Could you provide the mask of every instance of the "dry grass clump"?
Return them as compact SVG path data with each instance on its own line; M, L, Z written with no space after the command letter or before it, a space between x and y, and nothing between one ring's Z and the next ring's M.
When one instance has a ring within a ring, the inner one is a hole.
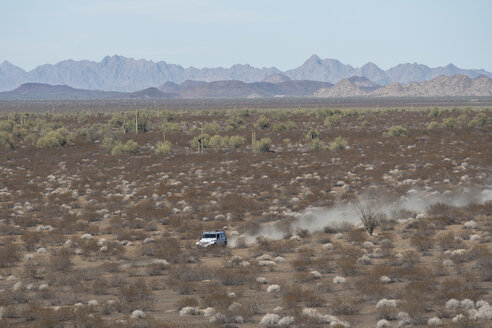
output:
M9 244L0 245L0 267L9 267L15 265L20 259L20 250L18 246L12 243L7 243Z
M153 293L146 282L142 280L138 280L122 286L118 288L118 294L122 303L123 303L126 309L130 312L134 310L140 309L144 310L151 309L155 301L155 298Z
M256 243L252 246L251 246L249 250L252 255L256 257L267 253L271 254L273 256L278 256L287 253L292 252L295 248L298 243L294 240L287 239L277 240L273 240L266 237L261 236L256 238Z
M317 293L315 289L303 288L299 286L293 285L283 286L281 293L282 295L282 304L287 312L293 315L299 311L303 307L321 307L326 303L326 299L321 295Z

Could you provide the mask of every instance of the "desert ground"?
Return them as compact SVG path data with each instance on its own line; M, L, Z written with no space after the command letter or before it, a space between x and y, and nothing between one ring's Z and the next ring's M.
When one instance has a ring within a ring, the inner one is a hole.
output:
M64 111L62 103L54 110L36 107L30 112L28 102L15 110L3 103L0 118L0 327L427 327L492 327L492 109L477 102L474 106L417 104L413 106L327 106L308 109L296 104L284 109L223 108L219 110L140 108L126 104L124 110L106 103L104 110L77 108ZM228 246L196 247L203 231L221 229L228 235Z

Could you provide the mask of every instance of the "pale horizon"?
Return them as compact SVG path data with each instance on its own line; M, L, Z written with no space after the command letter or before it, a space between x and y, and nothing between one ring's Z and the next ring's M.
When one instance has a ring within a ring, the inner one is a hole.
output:
M0 3L0 41L2 48L0 62L7 61L27 71L45 64L54 64L66 60L87 60L100 62L107 54L176 64L185 67L229 67L236 64L248 64L255 67L275 67L283 71L297 67L314 53L323 59L332 58L357 68L371 61L384 70L402 63L418 63L433 67L442 67L451 63L461 68L492 70L492 43L488 42L492 31L489 15L492 10L491 1L415 1L409 2L382 0L372 1L349 1L342 3L335 1L251 1L247 2L211 0L166 1L150 0L63 1L59 0L44 1L26 0Z

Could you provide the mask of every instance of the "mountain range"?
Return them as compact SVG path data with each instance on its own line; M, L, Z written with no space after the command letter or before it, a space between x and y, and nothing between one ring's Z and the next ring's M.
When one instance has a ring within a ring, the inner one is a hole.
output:
M217 81L209 82L188 80L181 83L167 82L158 87L152 87L134 92L121 92L78 89L63 85L52 85L36 83L26 83L11 91L0 92L0 100L81 100L104 99L169 99L173 98L190 99L221 98L254 98L277 97L327 97L331 98L378 97L492 97L492 79L482 75L473 79L464 75L440 76L428 81L404 83L393 83L381 86L364 77L356 76L342 79L334 85L328 82L324 82L304 80L291 80L287 77L280 75L266 77L265 81L248 83L235 80ZM266 82L269 80L274 80L279 82Z
M333 83L356 76L365 78L379 85L427 81L439 76L465 75L473 79L482 75L492 78L492 74L482 69L462 69L450 64L444 67L438 67L432 68L428 66L414 63L401 64L384 71L373 63L368 63L359 68L344 64L336 59L322 59L316 55L311 56L301 66L284 72L274 67L257 68L246 64L239 64L226 68L221 67L207 68L184 67L174 64L169 64L163 61L155 62L142 59L138 60L116 55L104 57L100 62L84 60L77 61L71 60L62 61L54 65L47 64L39 66L30 71L26 71L6 61L0 64L0 91L11 90L25 83L39 83L53 85L64 85L78 89L123 92L135 92L152 87L160 86L168 82L180 84L188 80L205 82L226 81L232 80L247 83L264 82L277 84L291 80L306 80Z

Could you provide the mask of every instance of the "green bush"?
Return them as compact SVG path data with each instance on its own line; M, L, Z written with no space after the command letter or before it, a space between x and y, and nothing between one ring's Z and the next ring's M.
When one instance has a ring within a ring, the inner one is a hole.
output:
M282 131L288 130L292 130L297 128L297 124L292 121L289 121L285 123L282 122L273 124L272 129L273 131L278 133Z
M108 122L108 123L111 127L116 128L122 127L125 121L125 113L114 113L111 118Z
M310 148L314 151L320 151L324 149L325 147L325 143L322 141L318 139L314 139L311 141Z
M268 152L270 151L271 143L271 139L269 138L263 138L259 140L253 142L252 148L254 152L259 153L264 152Z
M273 124L272 129L274 132L279 133L279 132L287 130L287 125L285 123L281 122L282 123L277 123Z
M427 126L428 131L429 130L432 130L440 128L440 124L439 123L435 121L431 121Z
M441 124L442 127L447 129L451 129L456 127L457 123L455 118L451 117L444 119Z
M340 124L340 120L339 116L330 116L325 118L324 123L325 126L333 127L341 125Z
M138 121L137 128L136 125L136 121L135 116L134 114L132 120L127 120L124 125L123 127L126 134L129 133L134 133L138 130L138 133L144 133L148 132L150 128L150 124L149 121L143 118L139 118Z
M457 117L457 123L463 126L466 126L468 123L469 119L467 115L468 114L462 114Z
M237 113L240 117L248 117L256 111L251 110L247 108L242 108L244 109L240 109Z
M83 113L79 113L79 114L77 118L77 122L81 124L84 124L88 122L88 115Z
M155 154L160 155L165 155L170 153L172 149L172 144L168 141L162 141L164 142L159 142L156 144L155 153Z
M169 111L161 111L159 115L163 120L169 122L174 120L175 118L175 114L173 112Z
M408 135L407 129L399 125L395 126L393 126L387 131L383 133L383 136L388 137L404 136L407 137Z
M212 148L217 148L215 149L222 148L228 145L229 139L227 136L223 137L219 135L215 135L210 138L209 143L208 145Z
M334 141L329 144L329 149L332 150L342 150L346 148L348 144L348 142L345 138L341 137L337 137Z
M226 131L230 131L242 129L244 128L244 123L242 119L238 116L233 116L224 123L226 123L226 127L225 129Z
M318 130L314 129L309 129L309 130L306 135L306 139L308 140L312 140L318 138L320 134Z
M9 148L14 149L15 147L14 142L13 144L13 139L11 134L5 131L0 131L0 148Z
M199 142L201 139L201 144L203 148L207 148L209 146L210 142L210 135L206 134L200 134L192 139L190 142L190 144L194 149L198 149L199 147Z
M473 128L478 127L485 127L490 125L490 118L484 113L479 113L471 120L470 121L468 125Z
M170 132L181 132L182 130L182 129L179 123L173 123L165 121L163 121L161 125L161 130L163 133Z
M47 149L60 147L65 146L70 142L73 141L73 135L69 131L64 128L60 128L56 130L52 130L48 132L42 137L37 140L36 146L40 148L47 148Z
M220 132L220 126L218 123L214 122L212 123L206 124L203 126L203 130L205 133L212 134L216 134Z
M231 136L229 139L229 146L236 148L240 148L242 146L246 143L246 138L243 137L238 135L234 135L236 136Z
M429 111L428 116L428 117L432 117L436 118L440 116L441 115L441 111L436 107L435 108Z
M115 131L109 128L105 128L107 129L103 129L103 133L104 137L103 141L101 145L102 148L107 150L111 150L114 146L120 142L122 137L122 133L119 131Z
M89 128L82 128L79 130L79 134L83 136L85 136L87 141L94 141L98 139L98 135L100 131L100 130L99 126L92 126Z
M1 120L3 121L0 121L0 131L6 131L11 132L13 130L14 124L12 121L5 120Z
M260 118L256 121L255 126L256 128L261 129L269 129L270 127L270 122L268 118L264 116L260 116Z
M132 140L129 140L124 144L121 142L115 145L111 151L111 155L118 155L133 154L137 154L139 151L139 146L136 142Z
M287 120L290 116L291 114L289 111L285 110L276 110L270 112L271 117L276 120L281 121Z
M318 109L314 112L315 116L321 118L325 118L331 116L335 114L339 114L342 112L339 110L334 110L326 108L321 108L323 109Z
M27 144L35 145L37 138L35 134L27 134L24 138L24 142L29 143Z

